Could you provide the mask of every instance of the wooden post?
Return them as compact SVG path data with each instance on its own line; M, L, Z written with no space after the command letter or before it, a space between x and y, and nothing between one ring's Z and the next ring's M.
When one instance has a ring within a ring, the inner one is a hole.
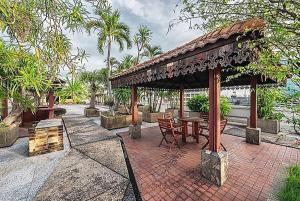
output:
M2 117L3 119L7 117L8 115L8 98L7 100L6 98L2 100Z
M250 128L257 128L257 100L256 87L257 81L256 76L253 75L251 78L250 83L251 87L250 85Z
M184 89L182 85L180 88L180 101L179 116L180 118L184 118Z
M214 70L209 70L209 150L215 152L221 151L220 150L221 137L220 134L220 90L221 72L221 68L218 64L217 68L213 69Z
M132 87L131 95L132 111L132 125L137 125L138 121L138 114L137 99L137 87L135 86Z
M48 96L49 113L49 114L48 118L50 119L54 118L54 94L53 90L50 90Z

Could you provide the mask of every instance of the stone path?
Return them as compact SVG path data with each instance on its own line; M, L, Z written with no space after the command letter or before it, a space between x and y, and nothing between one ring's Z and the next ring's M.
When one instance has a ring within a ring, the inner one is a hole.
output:
M35 200L121 200L136 200L132 184L130 178L120 139L112 132L105 130L92 120L81 116L72 116L63 118L71 145L71 150L61 161L37 195Z
M7 201L28 201L33 200L37 192L45 182L59 162L66 154L70 149L66 133L64 133L64 150L60 151L32 157L28 157L28 138L20 138L16 141L14 145L10 147L0 149L0 192L0 200Z

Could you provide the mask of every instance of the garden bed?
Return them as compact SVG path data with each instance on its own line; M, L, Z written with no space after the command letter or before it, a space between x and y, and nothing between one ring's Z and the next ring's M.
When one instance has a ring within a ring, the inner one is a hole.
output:
M121 114L117 114L114 116L113 116L108 112L102 112L101 115L101 126L107 129L112 130L110 129L115 129L127 127L132 123L132 115ZM139 122L142 122L142 117L143 116L139 115Z

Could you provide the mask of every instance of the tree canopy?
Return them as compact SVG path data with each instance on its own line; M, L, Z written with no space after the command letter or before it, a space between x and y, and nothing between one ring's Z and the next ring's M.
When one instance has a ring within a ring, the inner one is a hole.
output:
M180 14L178 18L171 22L170 27L171 28L178 23L185 22L190 22L190 28L201 29L205 31L209 31L228 24L238 20L253 18L259 18L264 20L266 26L264 33L264 37L254 42L255 44L259 44L261 48L260 55L257 61L253 62L248 68L250 72L258 72L281 81L286 79L287 75L292 75L295 84L300 85L300 2L293 0L286 0L282 1L276 0L245 0L241 1L227 0L181 0L178 6Z

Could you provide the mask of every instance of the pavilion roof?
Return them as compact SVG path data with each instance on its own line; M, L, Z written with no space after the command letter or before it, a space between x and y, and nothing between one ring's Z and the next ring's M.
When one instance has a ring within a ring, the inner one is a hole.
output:
M202 48L211 44L215 43L219 40L223 39L227 39L234 35L240 35L246 32L252 31L256 30L261 31L264 29L265 25L263 20L254 18L248 20L242 21L238 21L230 25L216 30L208 33L193 40L185 44L174 49L159 55L149 60L134 66L121 72L121 73L115 75L110 78L112 80L140 70L145 68L159 63L164 61L187 53L193 51L197 48Z
M236 22L230 25L199 37L186 44L176 48L130 68L110 78L113 88L136 86L146 88L173 89L179 89L183 87L185 89L202 89L208 87L208 71L220 66L221 68L221 83L222 87L240 86L245 86L250 84L250 74L242 74L238 72L237 67L246 66L256 59L256 54L249 46L248 41L263 37L263 32L265 25L263 20L254 18L248 20ZM265 84L276 83L275 81L258 74L257 76L257 84ZM239 77L234 75L240 74Z

